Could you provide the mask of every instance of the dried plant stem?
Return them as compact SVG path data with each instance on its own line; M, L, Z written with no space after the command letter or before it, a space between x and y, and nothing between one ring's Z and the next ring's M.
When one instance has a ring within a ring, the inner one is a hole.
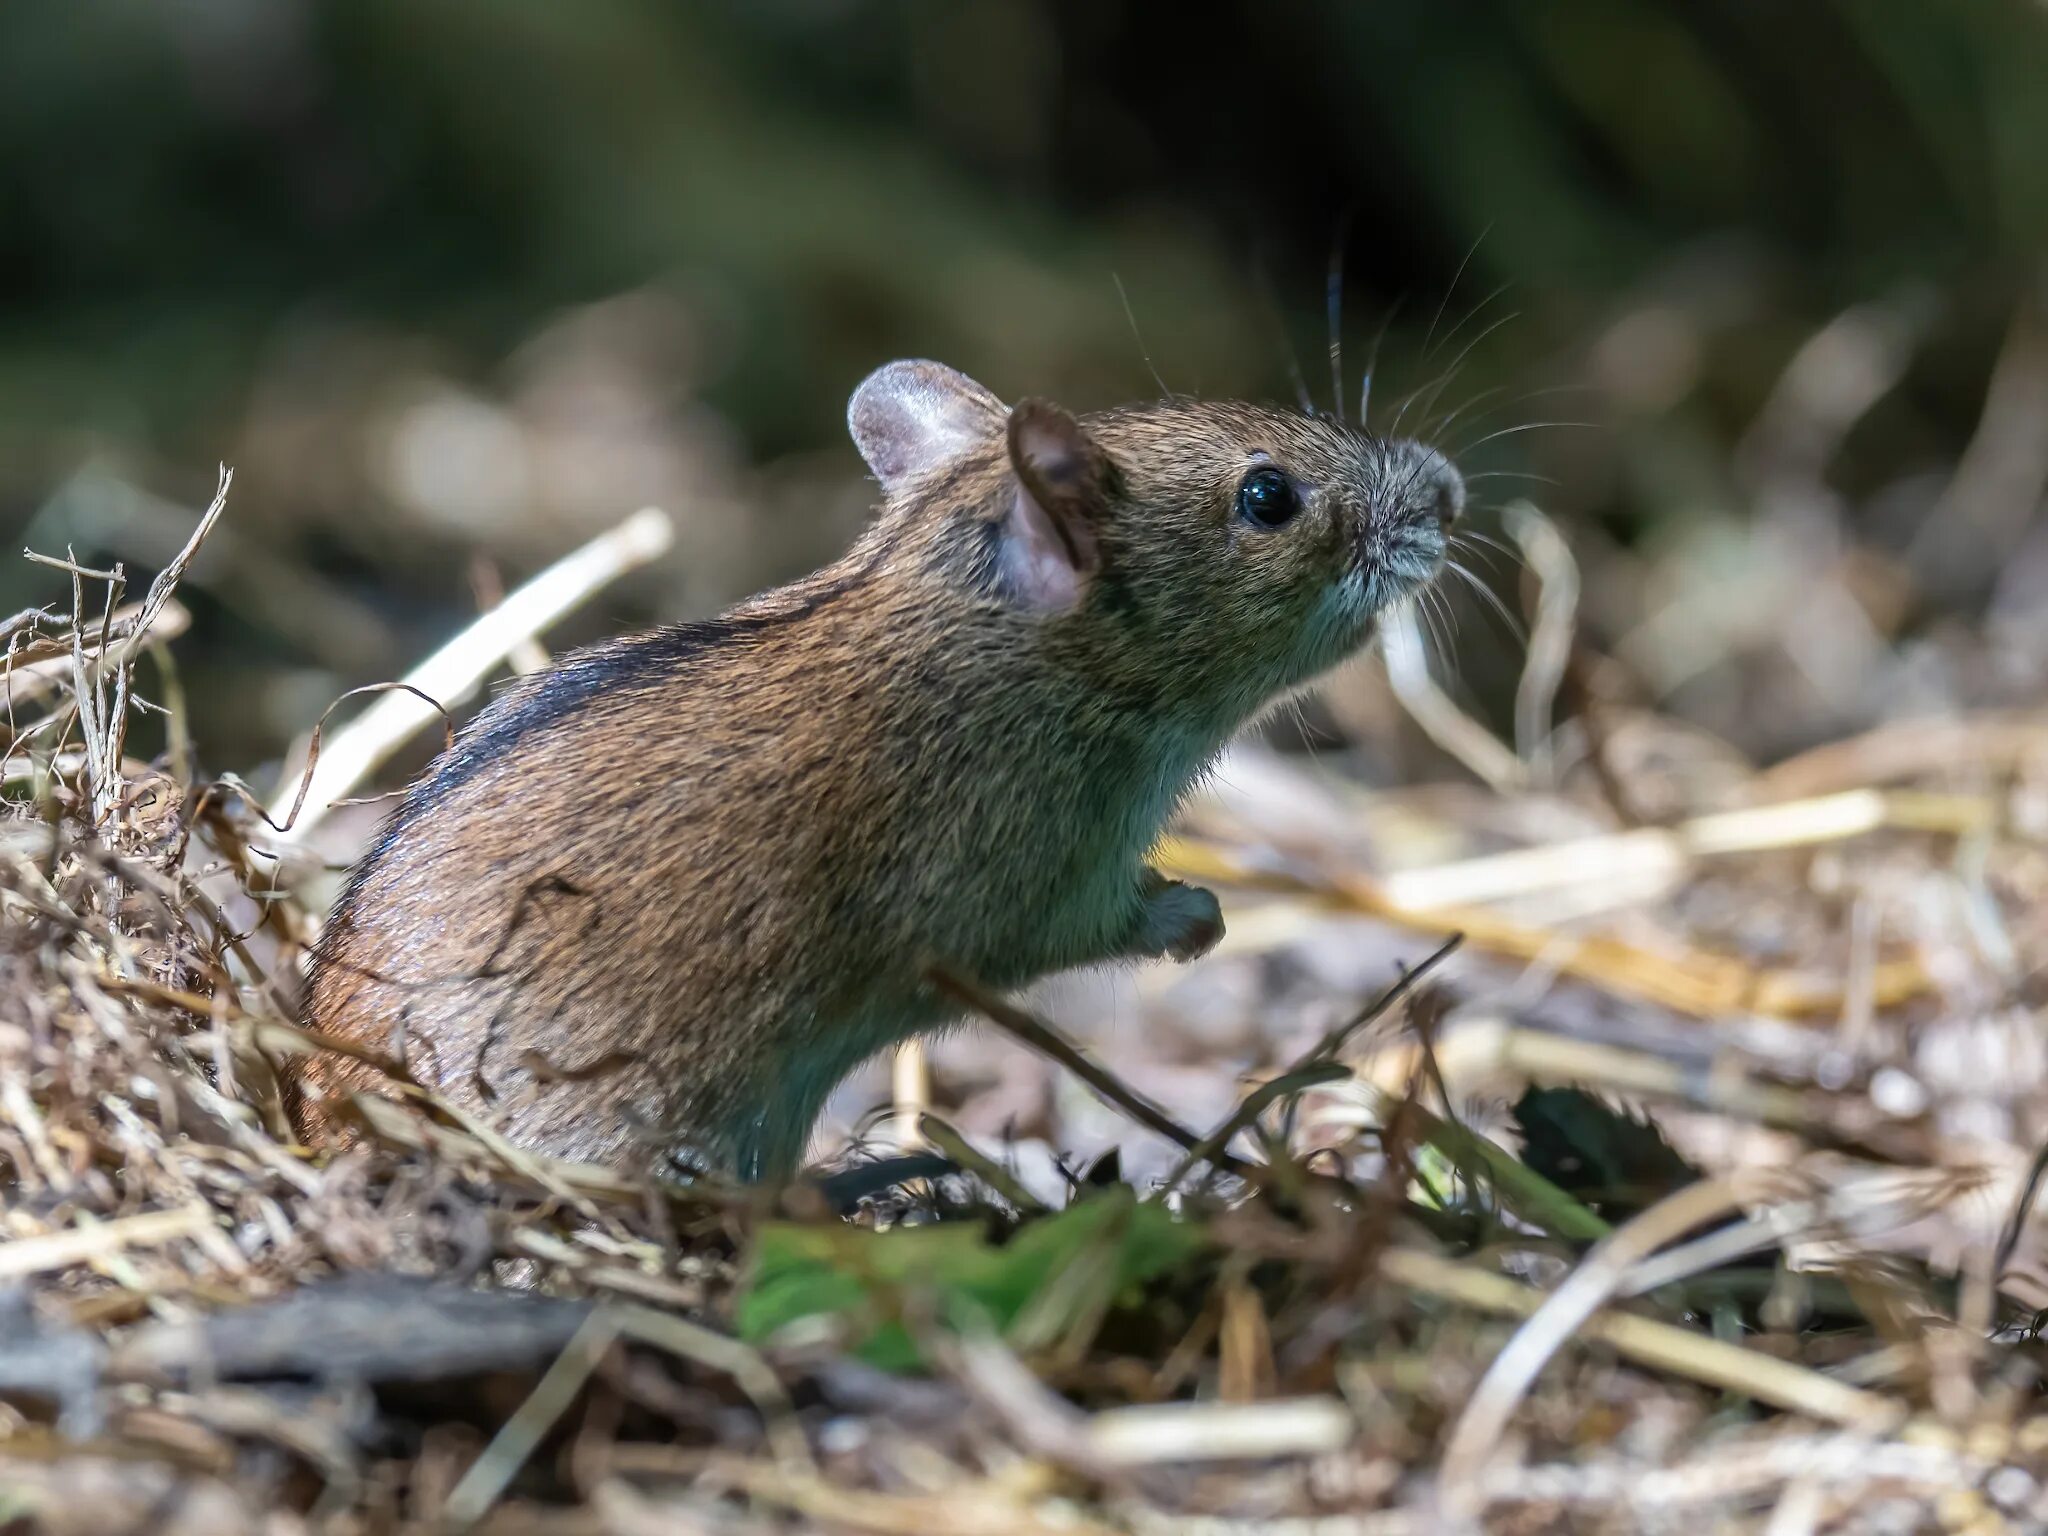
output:
M1550 968L1558 973L1696 1017L1715 1018L1747 1011L1786 1018L1839 1015L1843 988L1798 972L1757 968L1733 957L1679 945L1655 952L1606 935L1572 933L1521 922L1478 906L1410 907L1392 900L1384 883L1344 872L1316 873L1253 868L1219 845L1176 837L1163 843L1154 858L1161 871L1182 879L1203 880L1308 899L1335 910L1353 912L1416 931L1445 936L1461 932L1473 948ZM1874 1006L1887 1007L1923 993L1930 981L1918 962L1904 961L1873 965L1868 976Z
M163 639L159 623L172 601L172 594L196 557L200 548L222 516L234 477L231 468L223 464L219 466L216 493L184 544L153 580L142 601L138 617L131 631L116 648L110 649L108 660L117 665L127 664L151 639Z
M1412 605L1403 605L1384 618L1382 645L1388 679L1396 697L1426 734L1497 792L1508 793L1525 788L1527 775L1524 763L1482 725L1458 707L1431 676Z
M2017 763L2037 754L2048 753L2048 711L2033 709L1979 713L1955 717L1915 718L1886 723L1860 735L1815 747L1764 770L1748 787L1749 796L1760 804L1816 796L1850 787L1870 787L1922 775L1953 771L1991 780L2009 774Z
M0 1281L10 1281L51 1270L104 1259L130 1248L153 1247L196 1236L216 1220L211 1208L204 1205L190 1205L167 1210L142 1213L85 1227L0 1243Z
M457 1529L473 1524L487 1512L548 1431L562 1417L613 1345L622 1340L647 1344L732 1377L754 1401L763 1418L770 1442L786 1474L814 1478L816 1467L786 1391L764 1359L750 1346L686 1320L636 1304L605 1304L591 1312L520 1407L507 1420L450 1493L442 1518Z
M982 988L936 966L926 974L938 990L988 1019L1028 1046L1066 1068L1108 1102L1148 1128L1192 1152L1204 1145L1201 1140L1166 1114L1160 1106L1134 1090L1084 1054L1054 1028ZM1244 1176L1252 1172L1246 1164L1219 1148L1212 1153L1212 1160L1227 1170Z
M1552 521L1528 501L1516 501L1503 509L1503 527L1518 546L1538 584L1536 609L1515 701L1515 743L1518 754L1542 783L1551 780L1550 741L1555 702L1570 663L1580 591L1579 572L1569 544Z
M1595 1244L1572 1274L1537 1307L1493 1362L1448 1435L1436 1481L1442 1507L1466 1514L1477 1513L1473 1501L1509 1421L1542 1368L1574 1334L1589 1328L1610 1298L1626 1287L1631 1271L1665 1243L1700 1224L1740 1207L1740 1194L1729 1179L1709 1179L1683 1187ZM1602 1319L1598 1336L1619 1348L1618 1337L1656 1349L1677 1346L1678 1361L1659 1362L1694 1376L1798 1411L1867 1429L1904 1419L1903 1407L1887 1399L1764 1355L1668 1329L1644 1335L1644 1320L1611 1313ZM1733 1352L1733 1357L1701 1349L1708 1343Z
M779 1507L824 1526L885 1536L928 1536L937 1531L952 1536L1112 1536L1117 1529L1062 1507L1044 1517L990 1488L971 1486L945 1493L887 1493L836 1486L813 1475L794 1475L781 1466L718 1456L703 1471L706 1482L728 1484L753 1499Z
M1509 1026L1496 1017L1465 1017L1437 1044L1437 1057L1446 1078L1460 1088L1503 1079L1563 1086L1572 1085L1693 1104L1767 1125L1793 1129L1811 1129L1817 1120L1811 1099L1799 1089L1758 1080L1733 1068L1707 1073L1647 1051L1530 1028ZM1401 1041L1380 1052L1360 1073L1368 1082L1387 1093L1399 1093L1420 1065L1418 1046Z
M893 1131L898 1151L913 1152L924 1150L927 1144L921 1131L921 1120L930 1103L930 1084L928 1067L922 1040L912 1039L897 1047L892 1062Z
M1408 970L1376 999L1333 1028L1285 1070L1249 1094L1228 1117L1189 1151L1169 1176L1163 1189L1176 1188L1198 1162L1209 1160L1243 1130L1252 1125L1271 1103L1322 1084L1351 1076L1351 1070L1336 1063L1335 1056L1358 1029L1387 1013L1457 949L1463 936L1454 934L1414 969Z
M1024 1212L1042 1212L1044 1204L1004 1168L972 1145L956 1129L927 1109L921 1113L919 1128L922 1138L935 1150L977 1178L1018 1210Z
M531 1156L518 1165L505 1165L492 1146L468 1132L437 1123L389 1097L363 1091L350 1097L351 1111L377 1140L400 1150L423 1152L453 1162L486 1163L499 1167L517 1183L550 1193L565 1187L582 1199L629 1203L644 1199L648 1185L644 1178L602 1166Z
M1304 1066L1298 1065L1262 1083L1245 1097L1225 1120L1193 1146L1169 1174L1161 1189L1168 1191L1178 1187L1192 1169L1204 1161L1215 1162L1215 1154L1241 1132L1254 1124L1271 1104L1321 1085L1350 1078L1351 1069L1335 1061L1315 1061Z
M16 708L71 681L73 668L68 636L57 651L52 651L52 641L24 645L0 661L0 704ZM107 624L110 642L104 649L96 640L84 647L87 662L96 665L108 654L128 655L131 641L154 643L176 639L190 627L190 612L168 595L157 606L145 632L139 628L146 603L138 602L116 608Z
M267 812L274 824L290 824L274 838L281 844L301 843L338 800L347 797L403 744L442 716L426 699L449 705L466 700L507 656L622 575L659 557L669 549L674 534L668 514L652 507L640 511L523 584L408 673L399 689L384 693L322 750L304 786L294 774L273 798ZM303 809L295 820L290 812L303 795Z
M1828 1422L1862 1427L1903 1418L1904 1410L1898 1402L1777 1357L1631 1313L1611 1312L1592 1315L1577 1332L1643 1364L1719 1389L1738 1392L1774 1406ZM1472 1262L1449 1259L1417 1249L1398 1248L1382 1254L1378 1272L1392 1284L1500 1316L1532 1318L1556 1293L1542 1291Z
M1418 910L1523 897L1590 883L1609 885L1633 898L1650 882L1665 887L1685 875L1699 858L1809 846L1843 840L1885 828L1964 835L1989 828L1999 812L1990 797L1891 792L1866 789L1700 817L1671 828L1647 828L1553 844L1391 874L1382 883L1388 899L1401 907Z
M1308 1397L1247 1403L1205 1402L1136 1405L1099 1410L1086 1421L1081 1436L1093 1459L1105 1466L1137 1466L1153 1463L1245 1460L1272 1456L1329 1454L1343 1449L1355 1436L1358 1423L1350 1409L1336 1397Z

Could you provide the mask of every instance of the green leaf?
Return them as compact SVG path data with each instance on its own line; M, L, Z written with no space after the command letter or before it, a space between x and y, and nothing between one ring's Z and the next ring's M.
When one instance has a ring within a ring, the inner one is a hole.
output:
M1580 1088L1529 1088L1512 1109L1524 1137L1523 1161L1577 1199L1612 1220L1625 1219L1701 1176L1669 1145L1653 1122L1626 1114Z
M903 1315L923 1315L950 1327L991 1326L1024 1350L1043 1347L1078 1330L1096 1327L1107 1310L1133 1298L1137 1288L1198 1252L1205 1240L1201 1230L1121 1186L1084 1199L1055 1215L1026 1223L1006 1243L994 1244L981 1226L945 1223L878 1232L848 1227L772 1223L758 1230L749 1277L737 1306L736 1325L742 1338L758 1341L804 1318L831 1317L848 1320L861 1334L860 1357L884 1368L909 1371L923 1362Z

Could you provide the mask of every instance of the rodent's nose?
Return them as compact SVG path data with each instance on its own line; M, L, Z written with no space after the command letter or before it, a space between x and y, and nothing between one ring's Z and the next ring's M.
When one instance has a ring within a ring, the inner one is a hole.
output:
M1428 504L1442 530L1448 533L1462 516L1465 504L1465 485L1461 475L1445 455L1435 449L1425 449L1424 482Z
M1446 533L1464 513L1464 478L1445 456L1416 442L1405 442L1402 446L1405 465L1401 471L1401 514L1410 518L1436 518L1436 526Z

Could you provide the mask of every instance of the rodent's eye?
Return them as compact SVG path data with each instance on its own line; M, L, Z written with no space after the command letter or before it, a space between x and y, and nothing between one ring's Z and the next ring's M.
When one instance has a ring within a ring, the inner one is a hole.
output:
M1267 466L1254 468L1246 477L1238 490L1236 506L1238 516L1260 528L1276 528L1290 521L1301 509L1301 499L1292 481L1280 470Z

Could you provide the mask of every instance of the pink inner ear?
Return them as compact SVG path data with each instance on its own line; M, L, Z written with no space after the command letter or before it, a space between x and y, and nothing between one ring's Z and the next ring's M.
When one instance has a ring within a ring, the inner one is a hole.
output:
M848 427L857 445L886 492L931 472L1002 432L1004 407L988 390L953 369L926 360L903 360L876 369L858 386L848 404Z
M1093 522L1102 493L1097 452L1075 417L1050 402L1032 399L1019 402L1009 413L1008 448L1019 485L1013 516L1020 548L1043 546L1061 569L1030 585L1045 607L1068 607L1078 600L1083 584L1100 559Z
M1033 402L1022 403L1011 416L1010 449L1019 472L1051 501L1088 495L1093 466L1089 445L1077 422L1065 413Z
M1016 488L1003 530L1000 559L1006 584L1017 599L1026 607L1049 612L1065 611L1077 606L1083 593L1087 571L1094 565L1092 537L1084 548L1069 542L1049 512L1021 485Z

